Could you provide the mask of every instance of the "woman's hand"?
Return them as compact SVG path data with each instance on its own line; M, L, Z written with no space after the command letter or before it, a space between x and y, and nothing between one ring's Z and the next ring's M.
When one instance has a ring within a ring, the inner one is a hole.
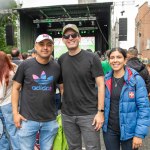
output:
M136 137L134 137L133 140L132 145L132 149L134 149L138 148L142 146L142 138Z

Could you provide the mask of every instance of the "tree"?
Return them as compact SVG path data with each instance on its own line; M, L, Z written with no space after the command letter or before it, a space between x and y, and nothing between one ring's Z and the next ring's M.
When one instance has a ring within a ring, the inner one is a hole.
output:
M6 33L5 31L6 25L11 24L14 26L14 30L16 30L16 25L17 13L12 10L17 7L17 5L15 1L13 0L0 0L0 5L1 3L0 8L0 50L2 50L6 52L6 53L10 53L12 46L7 46L6 43ZM13 46L16 46L16 37L15 40L15 45Z

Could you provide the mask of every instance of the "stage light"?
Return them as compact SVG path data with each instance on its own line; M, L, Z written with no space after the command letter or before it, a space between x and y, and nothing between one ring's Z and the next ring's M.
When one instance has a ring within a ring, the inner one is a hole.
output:
M40 28L40 24L38 24L40 23L36 24L36 28Z
M79 22L79 26L82 26L82 22L80 20Z
M86 31L83 32L86 33Z
M93 19L91 22L92 27L93 26L95 26L95 23Z
M50 23L48 23L48 28L51 28L52 26L52 24Z
M62 24L63 28L65 26L65 22L63 22Z

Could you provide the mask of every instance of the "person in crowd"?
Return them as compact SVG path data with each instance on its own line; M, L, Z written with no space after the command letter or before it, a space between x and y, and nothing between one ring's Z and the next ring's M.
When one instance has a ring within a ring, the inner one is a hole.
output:
M149 73L149 77L150 75L150 63L146 65L147 69Z
M28 50L28 58L26 59L35 58L37 53L34 47L32 50Z
M81 40L81 36L80 35L79 30L75 24L68 24L63 28L62 35L62 39L68 50L68 52L64 54L58 59L58 63L60 64L62 72L62 77L63 83L60 87L60 91L64 91L63 94L62 107L61 112L62 110L62 118L63 128L68 142L69 150L82 150L82 143L81 136L82 136L85 144L86 150L100 150L100 139L99 130L102 126L104 121L104 79L102 67L99 59L97 55L88 51L80 49L79 44ZM98 87L98 94L95 86L95 81Z
M138 51L136 47L132 47L128 49L127 54L127 60L126 65L136 70L141 76L144 80L146 84L147 90L150 96L150 77L147 69L145 64L143 64L137 57L138 55Z
M108 55L110 51L111 50L107 50L106 53L106 59L102 61L101 62L104 74L105 75L112 69L108 61Z
M16 150L20 150L19 143L18 133L14 123L13 120L12 110L11 97L11 92L13 81L12 79L17 69L17 65L11 62L8 57L7 54L2 51L0 51L0 89L0 120L2 129L0 140L0 150L9 150L11 149Z
M59 81L60 75L60 66L54 61L50 61L50 57L53 51L54 43L52 37L47 34L41 34L36 38L35 43L35 48L37 52L36 58L28 59L20 64L16 73L13 80L14 80L12 92L12 100L13 112L14 122L19 131L18 131L21 150L32 150L34 146L36 138L36 135L39 130L40 136L39 141L41 150L50 150L52 146L54 138L56 134L58 129L58 125L56 121L56 116L55 95L56 85ZM19 93L21 89L20 111L18 108L19 98Z
M11 62L12 62L12 58L11 54L7 54L8 57Z
M37 54L37 52L34 47L31 52L32 59L33 58L35 58Z
M22 59L25 60L28 58L28 54L25 52L23 53L22 54Z
M142 146L142 141L148 133L148 128L150 125L150 106L147 92L144 80L135 70L125 66L127 56L125 50L121 48L113 48L108 55L109 62L112 68L112 69L105 77L105 102L104 115L105 119L103 127L103 132L104 142L107 150L120 150L120 143L122 150L136 150Z
M85 49L89 52L94 52L90 49Z
M20 65L20 64L22 61L21 57L20 59L21 55L20 57L20 52L18 48L12 48L11 53L12 58L12 62L16 64L16 65Z

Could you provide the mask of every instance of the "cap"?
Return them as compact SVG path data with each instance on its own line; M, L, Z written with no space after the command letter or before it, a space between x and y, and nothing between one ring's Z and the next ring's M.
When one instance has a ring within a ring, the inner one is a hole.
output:
M47 34L42 34L40 35L36 38L35 43L41 42L42 41L46 39L50 40L53 44L53 40L52 37Z
M67 29L71 29L78 33L79 33L79 30L75 24L67 24L67 25L63 27L62 35L63 34L64 34Z
M33 48L31 51L31 53L36 53L36 50Z

